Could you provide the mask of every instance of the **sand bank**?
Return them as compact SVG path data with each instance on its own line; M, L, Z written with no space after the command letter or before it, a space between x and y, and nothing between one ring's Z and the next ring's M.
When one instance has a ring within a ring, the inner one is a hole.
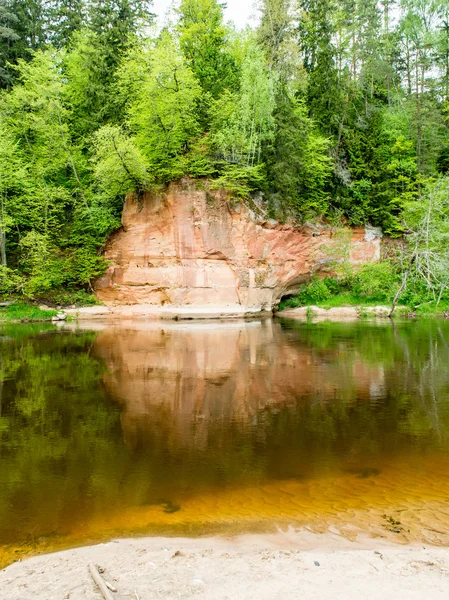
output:
M165 600L193 598L199 600L235 600L374 599L447 599L449 592L449 549L422 545L396 545L381 539L366 538L353 542L332 534L290 531L271 534L255 534L229 538L214 537L197 539L175 538L144 538L119 540L31 558L11 565L0 572L0 597L6 600L99 600L103 599L89 574L88 565L91 561L104 569L103 577L118 590L112 594L115 599Z

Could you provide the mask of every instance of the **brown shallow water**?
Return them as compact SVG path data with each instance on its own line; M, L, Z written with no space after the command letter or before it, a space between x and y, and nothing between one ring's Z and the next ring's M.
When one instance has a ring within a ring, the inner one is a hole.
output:
M449 543L449 323L441 322L311 324L269 320L260 322L146 323L65 329L50 327L4 327L0 329L0 559L2 565L26 554L134 534L197 535L267 530L290 525L324 532L329 530L353 539L360 532L401 542Z

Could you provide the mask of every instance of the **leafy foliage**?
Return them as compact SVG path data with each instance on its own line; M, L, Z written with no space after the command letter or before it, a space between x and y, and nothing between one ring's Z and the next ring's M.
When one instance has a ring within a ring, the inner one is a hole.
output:
M22 283L22 279L20 275L15 271L5 266L0 265L0 295L4 295L13 293L18 291Z
M414 295L420 305L424 301L434 302L438 306L442 298L448 297L449 273L449 178L446 176L430 186L420 203L409 203L406 207L404 213L404 219L407 229L406 242L402 248L400 257L403 267L402 284L394 300L393 309L403 293L414 289Z
M149 186L150 176L147 170L144 157L132 139L125 135L118 126L104 126L95 133L94 140L94 151L92 159L94 166L94 176L100 191L105 197L114 200L122 197L131 192L139 193Z
M400 275L398 270L391 261L384 261L377 264L367 264L353 274L340 279L329 277L321 279L315 278L303 285L300 291L297 295L286 299L281 302L280 308L294 308L299 306L322 305L326 307L345 305L390 304L400 284Z
M158 42L148 50L147 70L140 70L141 80L127 107L128 122L131 129L135 133L137 143L146 157L151 171L158 180L164 182L181 177L184 173L185 165L184 156L190 141L200 134L197 112L197 107L201 94L201 88L180 50L176 40L168 32L164 32ZM139 63L135 64L135 59L131 56L130 69L138 71ZM128 68L125 62L122 68L122 73L127 74Z
M334 223L381 225L386 233L397 237L408 231L409 215L424 205L435 181L443 179L448 170L449 35L447 3L402 2L392 18L390 3L367 0L262 0L262 18L257 30L234 31L223 19L223 6L216 0L182 0L175 12L176 21L159 31L151 29L151 5L145 0L0 0L0 221L0 264L11 269L22 280L21 292L33 297L90 289L91 281L106 267L98 252L108 235L119 226L124 197L131 192L137 195L183 177L208 178L212 187L223 186L242 200L256 193L270 216L284 221L303 222L325 217Z
M217 98L226 90L235 88L238 84L236 70L237 66L227 42L230 35L230 29L223 24L223 5L213 0L182 0L179 11L179 19L178 26L180 46L183 54L205 93Z
M352 278L350 285L350 289L355 296L374 302L378 302L383 303L391 301L393 295L397 289L399 284L399 276L397 268L393 265L391 261L384 261L377 264L368 264L363 266Z

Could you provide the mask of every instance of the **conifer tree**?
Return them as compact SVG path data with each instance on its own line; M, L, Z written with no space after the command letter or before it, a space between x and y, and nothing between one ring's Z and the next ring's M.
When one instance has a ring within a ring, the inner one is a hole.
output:
M87 11L86 0L50 0L45 6L46 36L47 41L57 48L67 47L74 32L79 30L86 25Z
M11 59L11 46L21 38L16 31L14 27L18 24L18 19L11 9L6 0L0 0L0 87L7 87L11 84L12 77L9 64L8 64Z

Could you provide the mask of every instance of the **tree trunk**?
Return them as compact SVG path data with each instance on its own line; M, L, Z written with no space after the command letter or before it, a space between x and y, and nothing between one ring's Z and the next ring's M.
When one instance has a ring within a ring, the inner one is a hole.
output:
M446 102L449 98L449 11L446 9L443 20L443 24L442 29L444 31L445 37L444 42L445 46L444 53L444 70L445 74L444 79L444 99Z
M408 95L411 96L412 92L412 80L410 62L410 57L409 40L407 36L406 37L406 69L407 87Z
M390 312L388 316L391 318L393 314L399 300L406 287L411 268L414 262L416 257L416 253L413 253L412 257L411 257L408 265L403 275L402 283L393 300L392 305Z
M384 1L384 26L386 38L385 49L385 57L387 69L386 80L387 88L387 92L388 106L390 106L391 84L390 64L389 47L389 0Z
M416 148L417 152L417 162L418 174L421 175L422 167L422 157L421 153L422 135L421 108L421 98L419 86L419 54L417 50L416 57L416 80L415 84L416 90L416 99L417 121L417 144ZM421 197L421 182L419 177L418 182L418 196Z
M0 198L0 265L7 267L6 246L6 239L5 224L4 203L3 196L1 193Z

